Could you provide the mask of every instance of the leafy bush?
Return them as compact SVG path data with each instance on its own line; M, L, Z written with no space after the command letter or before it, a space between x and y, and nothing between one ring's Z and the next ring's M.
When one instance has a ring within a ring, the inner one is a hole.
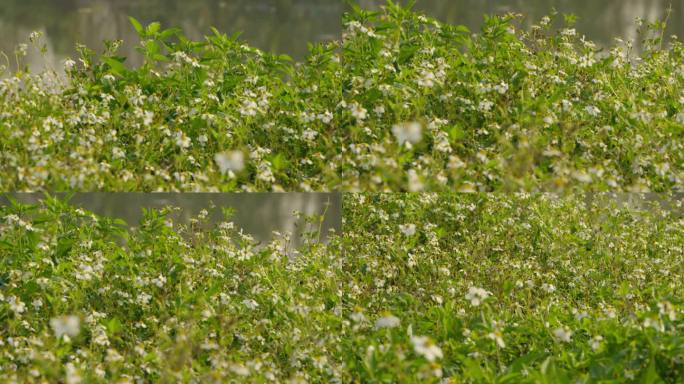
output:
M148 211L138 229L127 229L118 222L70 207L68 203L47 197L39 206L11 205L0 208L0 382L230 382L476 382L480 383L679 382L684 375L684 259L684 225L680 200L672 199L668 211L655 204L619 205L609 195L589 199L548 195L378 194L345 195L344 231L325 245L306 240L297 257L288 258L279 239L261 249L228 222L208 227L201 216L186 228L170 225L163 211Z
M261 52L215 30L203 41L190 41L177 29L162 29L158 22L145 27L131 19L141 39L139 50L145 58L144 65L130 69L116 52L120 42L109 42L102 55L80 46L81 58L65 62L68 79L64 84L52 71L36 75L20 72L0 81L0 190L102 190L113 191L192 190L216 191L309 190L403 190L554 191L559 189L653 191L681 190L684 170L684 46L675 39L663 48L661 23L642 26L643 52L636 52L629 41L602 50L572 28L572 17L566 17L566 27L555 30L556 19L546 18L530 28L517 28L518 14L488 17L480 34L471 34L466 27L444 24L388 1L382 13L356 9L344 18L345 31L341 40L312 46L305 62L295 63L287 56Z

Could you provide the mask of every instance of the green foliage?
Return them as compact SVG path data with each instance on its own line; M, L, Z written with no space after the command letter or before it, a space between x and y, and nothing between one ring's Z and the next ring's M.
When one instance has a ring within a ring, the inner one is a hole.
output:
M264 53L214 29L203 41L188 40L178 28L163 29L158 22L145 26L131 17L132 26L138 34L142 64L133 66L116 53L121 42L109 42L101 55L81 46L79 62L67 62L68 81L63 84L50 72L37 75L18 74L0 82L0 190L71 190L144 191L163 190L246 191L287 190L442 191L457 190L502 191L612 190L665 192L681 190L684 178L684 46L676 40L663 48L664 23L643 24L640 30L645 49L637 53L627 41L602 49L571 28L572 20L557 14L530 27L520 27L518 15L488 16L480 33L473 34L465 27L441 23L390 1L380 13L355 7L344 17L345 29L342 40L312 45L305 61L296 64L289 56Z
M660 196L660 203L637 196L570 196L498 194L346 194L343 232L326 244L315 243L311 233L295 258L284 251L283 237L261 248L232 224L178 226L169 220L169 210L147 210L137 229L127 229L124 235L101 218L49 196L38 205L11 204L0 209L0 381L95 382L282 382L517 383L680 382L684 374L684 259L684 220L681 200Z

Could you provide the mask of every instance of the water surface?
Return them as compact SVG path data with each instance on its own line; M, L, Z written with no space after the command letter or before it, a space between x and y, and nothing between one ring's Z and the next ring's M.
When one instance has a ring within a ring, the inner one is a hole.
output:
M330 230L340 233L342 216L341 195L336 193L76 193L69 199L70 203L99 215L122 219L132 226L137 226L142 218L143 208L152 209L160 209L166 207L180 207L180 211L174 212L170 216L177 224L187 224L203 210L207 210L209 223L214 224L225 221L221 208L230 208L235 211L230 220L262 244L272 239L273 231L293 234L293 245L298 245L297 236L303 230L319 230L311 226L307 226L303 218L299 218L294 215L295 211L307 215L325 216L320 228L321 232L320 240L325 242ZM44 196L39 193L14 193L9 195L23 203L37 203ZM6 197L0 195L0 206L7 203ZM55 195L65 197L64 193Z

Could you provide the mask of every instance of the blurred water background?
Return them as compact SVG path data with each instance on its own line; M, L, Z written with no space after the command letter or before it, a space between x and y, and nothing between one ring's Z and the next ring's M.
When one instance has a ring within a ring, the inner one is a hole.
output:
M321 231L319 240L325 243L331 230L339 233L341 229L342 211L341 195L337 193L76 193L71 196L70 203L99 215L123 219L131 227L137 227L143 216L143 208L156 209L167 207L176 207L181 208L168 216L177 224L187 224L203 210L207 211L208 224L212 225L224 221L223 208L228 208L234 210L230 220L261 243L265 243L273 239L273 231L292 234L292 245L296 247L300 244L298 238L302 231ZM4 196L0 195L0 205L8 204L7 195L22 203L38 203L45 195L38 193L12 193ZM323 216L323 221L319 226L306 224L304 216ZM63 198L65 194L53 194ZM303 215L294 215L296 211Z

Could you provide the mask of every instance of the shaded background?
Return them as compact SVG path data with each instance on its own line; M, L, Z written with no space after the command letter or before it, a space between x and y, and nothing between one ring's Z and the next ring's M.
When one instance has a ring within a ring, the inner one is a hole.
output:
M197 39L210 32L211 25L226 33L243 32L243 40L266 51L289 54L296 58L302 58L306 53L307 42L325 41L339 37L341 30L341 15L348 9L343 0L0 0L0 49L11 57L17 43L26 42L31 31L42 31L47 38L48 51L44 59L36 52L31 52L27 60L33 69L41 69L46 63L53 68L61 68L60 62L75 54L74 47L77 41L99 50L102 40L120 38L126 42L121 51L133 65L140 61L133 49L137 37L127 18L130 14L145 23L160 21L164 27L181 26L188 36ZM651 20L664 19L667 7L671 2L674 11L670 20L669 34L684 34L684 23L678 22L684 18L684 0L417 0L416 8L442 20L466 25L475 31L480 25L485 13L523 12L527 17L526 22L530 24L554 10L579 15L577 30L600 43L607 44L616 36L631 38L635 37L635 17ZM364 8L377 9L385 0L357 0Z
M99 215L124 219L130 226L137 226L142 216L142 208L153 208L158 209L168 206L183 208L180 212L175 212L170 216L178 223L186 224L203 209L208 210L210 223L218 223L224 220L221 208L231 207L236 211L230 220L263 244L271 239L273 231L298 234L305 228L304 220L293 216L293 210L308 215L324 215L321 234L321 241L325 242L331 229L339 233L341 229L342 207L341 195L337 193L152 193L75 193L69 202ZM8 195L24 203L37 203L45 195L38 193L12 193ZM0 205L7 204L7 197L0 194ZM293 246L299 245L294 235ZM61 197L65 194L54 194Z

